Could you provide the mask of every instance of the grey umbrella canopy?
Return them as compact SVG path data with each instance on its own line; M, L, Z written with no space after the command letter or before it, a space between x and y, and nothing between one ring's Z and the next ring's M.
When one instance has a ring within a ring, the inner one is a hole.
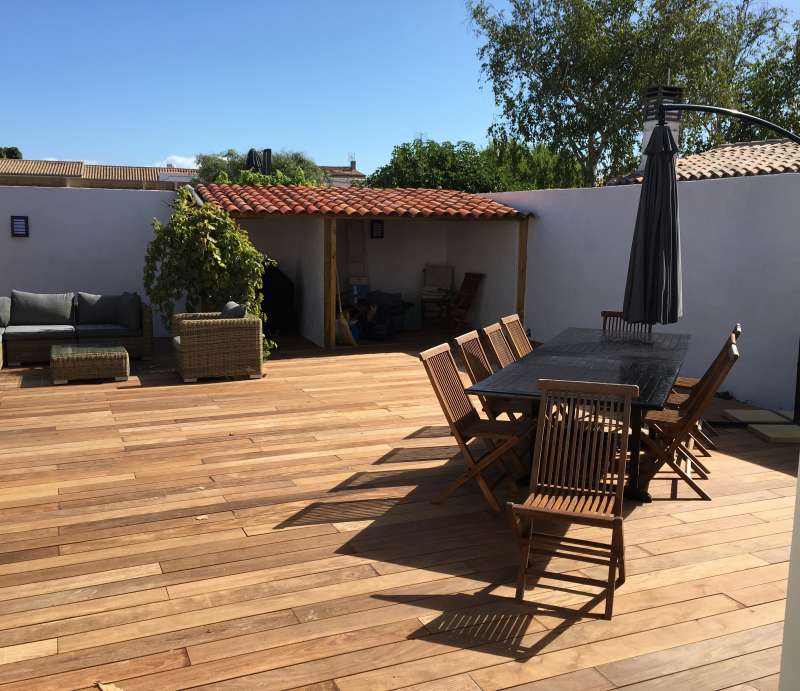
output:
M647 157L629 263L623 310L623 318L631 323L663 324L676 323L682 316L682 279L677 187L675 159L678 149L669 127L657 124L644 151Z

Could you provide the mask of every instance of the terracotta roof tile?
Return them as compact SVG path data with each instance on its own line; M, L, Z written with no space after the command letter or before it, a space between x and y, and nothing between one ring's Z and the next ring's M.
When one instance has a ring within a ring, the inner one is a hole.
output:
M197 170L192 168L185 168L144 166L105 165L97 164L85 164L83 177L87 179L102 180L143 181L151 182L160 180L161 174L182 175L193 177L197 175Z
M522 218L525 214L485 196L450 190L405 188L353 188L286 186L245 186L226 184L197 185L197 192L204 201L214 203L232 213L241 215L276 214L288 215L295 214L321 215L325 214L363 217L372 216L442 218L469 218L490 220Z
M195 177L198 170L191 168L176 168L149 166L137 166L86 164L80 161L40 160L24 159L0 159L0 175L68 177L92 180L98 180L128 182L156 182L160 180L162 174Z
M0 159L0 175L42 176L81 177L83 173L84 164L80 161L42 160Z
M676 163L677 179L685 181L774 174L789 172L800 173L800 146L787 139L726 144L704 152L679 158ZM608 185L640 184L643 175L632 173L606 181Z

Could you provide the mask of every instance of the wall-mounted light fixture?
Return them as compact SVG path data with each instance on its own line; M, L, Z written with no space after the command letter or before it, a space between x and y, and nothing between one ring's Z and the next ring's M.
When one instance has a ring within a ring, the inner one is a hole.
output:
M11 237L29 237L29 216L17 216L13 215L10 217L11 221Z
M384 221L379 219L375 219L370 221L370 239L384 239Z

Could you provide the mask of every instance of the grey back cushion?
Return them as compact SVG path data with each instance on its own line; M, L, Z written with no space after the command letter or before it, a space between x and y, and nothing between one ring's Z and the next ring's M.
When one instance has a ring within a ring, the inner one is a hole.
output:
M119 310L117 323L121 324L131 331L138 331L142 328L141 317L141 301L140 296L136 293L124 292L119 297Z
M39 294L13 290L11 297L11 325L56 325L71 324L74 293L48 294Z
M0 296L0 327L7 327L10 321L11 305L11 298L4 296Z
M233 301L228 301L221 311L221 318L231 319L232 318L243 318L246 313L246 307Z
M141 302L137 293L124 293L120 295L100 295L78 292L78 320L80 324L118 324L131 331L138 331L141 327Z
M77 313L78 323L83 324L114 324L118 323L119 295L101 295L79 292L77 304Z

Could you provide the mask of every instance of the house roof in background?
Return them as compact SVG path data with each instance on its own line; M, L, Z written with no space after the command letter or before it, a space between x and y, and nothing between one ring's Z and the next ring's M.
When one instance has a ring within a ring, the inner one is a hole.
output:
M800 173L800 145L786 139L726 144L701 153L678 158L676 162L677 179L681 181L701 180L786 173ZM640 184L643 178L642 174L632 173L608 180L606 185Z
M173 184L178 181L186 182L197 175L197 170L193 168L184 168L153 166L136 166L89 164L79 161L29 160L21 159L0 159L0 176L4 184L16 184L16 178L20 178L18 184L32 184L25 179L43 178L48 180L49 184L80 185L81 181L91 181L90 184L113 183L118 186L149 184Z
M0 159L0 175L41 176L81 177L84 164L80 161L42 160Z
M390 217L499 220L523 218L526 214L484 196L451 190L407 188L359 188L307 187L290 185L260 186L244 186L229 184L197 185L197 192L204 201L216 204L231 213L244 216L267 215L324 215L358 217Z
M341 177L364 178L367 176L363 173L348 166L320 166L318 167L328 174Z

